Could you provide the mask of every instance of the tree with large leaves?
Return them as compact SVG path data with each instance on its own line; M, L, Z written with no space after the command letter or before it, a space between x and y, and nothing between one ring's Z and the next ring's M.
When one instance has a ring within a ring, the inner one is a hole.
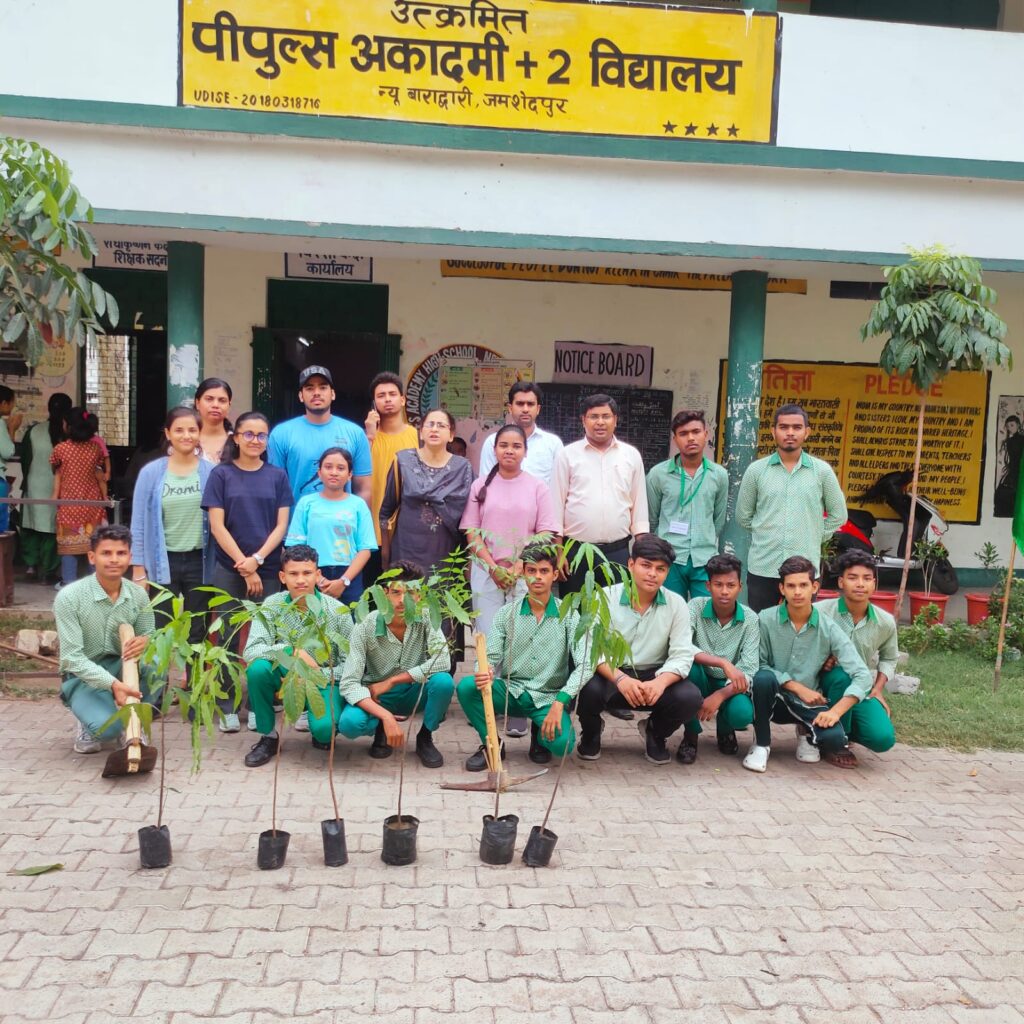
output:
M114 298L80 272L68 267L63 259L74 253L88 260L98 252L96 243L85 224L93 222L93 208L73 184L68 164L42 146L27 140L0 136L0 337L4 345L16 346L31 366L37 364L42 354L46 334L82 345L104 331L99 320L105 315L110 324L117 325L118 309Z
M909 572L917 499L927 397L932 386L953 370L983 372L999 366L1012 368L1012 354L1004 342L1007 324L992 310L997 298L995 291L983 284L979 261L950 253L945 247L937 245L922 249L910 249L907 263L882 270L887 282L861 331L862 340L888 334L878 364L885 373L911 379L920 397L906 549L895 614L899 617Z

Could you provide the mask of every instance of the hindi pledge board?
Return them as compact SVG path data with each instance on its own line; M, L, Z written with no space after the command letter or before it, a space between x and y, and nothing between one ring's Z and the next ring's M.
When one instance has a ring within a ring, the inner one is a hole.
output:
M782 23L776 13L686 8L672 5L568 0L303 0L180 0L179 105L320 116L339 116L455 126L710 142L775 143Z
M667 458L671 439L670 426L673 413L673 392L669 390L581 384L542 383L543 401L538 423L543 429L557 434L565 444L581 439L584 435L581 419L580 402L586 396L597 393L607 394L618 402L619 412L616 436L640 450L646 470Z
M780 404L797 403L807 411L812 431L805 450L833 466L850 506L867 507L857 499L886 472L913 468L920 395L909 381L883 373L877 364L773 361L763 363L758 453L761 457L775 451L770 422ZM955 371L933 386L928 396L919 489L939 507L948 523L975 524L979 522L990 374ZM718 422L724 423L727 361L721 361ZM893 513L885 506L869 506L878 518L895 519ZM722 434L719 430L717 456L722 458Z

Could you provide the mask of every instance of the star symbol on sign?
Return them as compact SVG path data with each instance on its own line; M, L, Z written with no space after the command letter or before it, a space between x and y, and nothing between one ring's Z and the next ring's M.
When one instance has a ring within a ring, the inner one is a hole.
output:
M717 125L713 124L707 125L707 132L708 136L716 136L719 130Z
M666 121L663 127L665 134L674 134L676 129L677 125L670 122L671 121Z
M737 126L733 123L727 130L730 137L737 137L739 130Z
M685 126L685 136L695 136L698 128L696 124L690 123Z

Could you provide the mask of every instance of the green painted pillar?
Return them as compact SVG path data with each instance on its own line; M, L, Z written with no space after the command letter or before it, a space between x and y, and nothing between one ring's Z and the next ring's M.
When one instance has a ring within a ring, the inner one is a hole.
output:
M723 536L725 549L733 552L746 564L750 535L735 522L735 505L741 479L747 467L757 458L768 274L756 271L739 271L732 275L725 413L724 436L724 463L729 475L729 515Z
M756 11L762 11L775 13L778 9L778 0L746 0L743 6Z
M196 388L202 376L204 335L204 249L200 244L189 242L168 242L167 304L168 373L167 398L168 408L181 404L192 405Z

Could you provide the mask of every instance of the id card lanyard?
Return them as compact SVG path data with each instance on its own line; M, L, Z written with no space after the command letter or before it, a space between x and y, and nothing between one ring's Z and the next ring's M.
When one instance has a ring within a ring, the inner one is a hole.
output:
M696 485L689 495L684 497L686 485L688 478L684 468L680 464L680 486L679 511L681 512L694 500L702 485L708 473L709 465L706 455L702 460L701 469L701 475Z

